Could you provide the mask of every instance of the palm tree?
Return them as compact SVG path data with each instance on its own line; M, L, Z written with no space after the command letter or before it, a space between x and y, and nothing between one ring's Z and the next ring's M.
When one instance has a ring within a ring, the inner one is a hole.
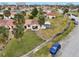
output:
M5 43L8 38L9 34L9 30L8 29L4 27L0 27L0 42Z

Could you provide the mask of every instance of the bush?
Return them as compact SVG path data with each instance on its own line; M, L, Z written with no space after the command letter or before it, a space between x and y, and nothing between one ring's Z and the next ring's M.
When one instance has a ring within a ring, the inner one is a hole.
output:
M31 14L31 16L29 16L29 19L33 19L34 18Z

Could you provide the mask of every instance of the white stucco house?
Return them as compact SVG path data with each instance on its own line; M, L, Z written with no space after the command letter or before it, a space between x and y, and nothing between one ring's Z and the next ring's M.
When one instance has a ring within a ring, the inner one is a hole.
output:
M25 19L25 23L24 26L26 30L29 29L31 29L33 31L37 31L41 28L40 27L39 23L35 20L31 19L27 19L26 21Z
M44 14L46 18L51 19L52 19L56 18L56 14L53 12L51 13Z

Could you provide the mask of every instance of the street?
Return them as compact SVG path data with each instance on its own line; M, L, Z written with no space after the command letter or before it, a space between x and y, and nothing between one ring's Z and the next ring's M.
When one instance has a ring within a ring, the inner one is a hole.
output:
M73 31L64 39L59 42L61 44L62 48L61 47L60 52L59 50L56 56L57 57L79 57L79 50L78 52L79 48L79 25L77 25Z

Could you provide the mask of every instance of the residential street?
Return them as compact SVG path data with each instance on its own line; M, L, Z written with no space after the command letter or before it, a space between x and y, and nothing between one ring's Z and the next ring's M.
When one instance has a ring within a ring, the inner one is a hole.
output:
M60 52L59 50L56 56L59 57L79 57L79 51L78 53L79 47L79 26L78 24L75 28L64 40L60 41L61 46L62 44L62 49L61 47Z

